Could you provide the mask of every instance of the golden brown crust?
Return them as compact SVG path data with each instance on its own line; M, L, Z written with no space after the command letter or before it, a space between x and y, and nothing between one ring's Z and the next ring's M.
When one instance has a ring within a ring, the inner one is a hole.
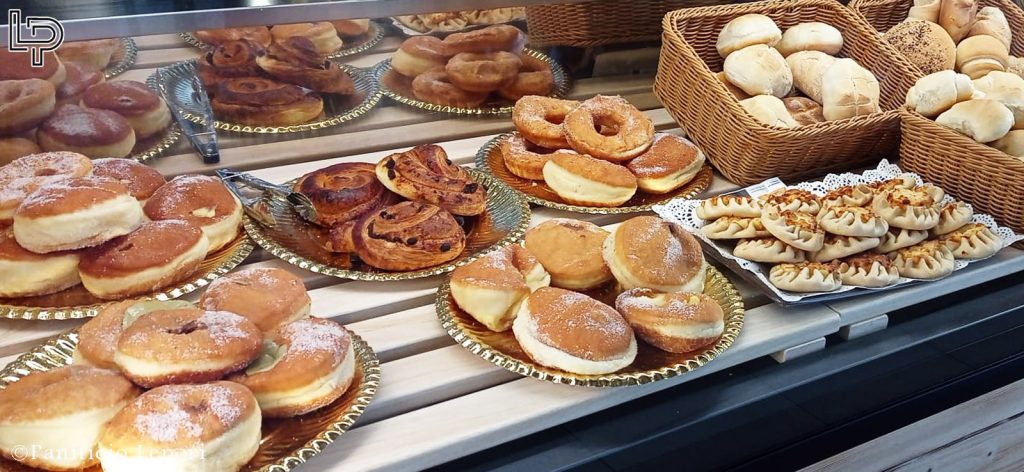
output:
M97 315L79 328L77 350L84 359L94 366L105 369L118 370L113 360L118 340L123 330L125 313L128 308L139 303L138 300L126 300L104 306Z
M508 25L495 25L473 31L454 33L447 36L443 41L446 51L453 55L461 53L484 53L502 51L513 51L520 40L522 33L518 28Z
M783 210L790 210L810 213L815 215L820 209L820 199L815 195L807 191L799 189L785 189L762 197L762 205L774 205Z
M462 108L474 108L480 106L486 99L488 94L484 92L471 92L463 90L451 83L450 77L443 68L438 67L419 74L412 81L413 92L416 98L434 104Z
M593 280L592 287L611 280L612 275L602 256L603 244L609 233L592 223L583 221L566 219L553 219L544 222L528 230L524 238L524 243L527 249L532 252L552 277L552 286L562 286L570 279ZM584 287L573 286L568 288L578 289Z
M207 226L231 217L238 211L240 204L219 179L210 176L194 175L185 175L177 177L160 187L147 201L144 207L145 215L152 220L184 220L200 227Z
M307 93L297 86L259 77L227 78L220 82L211 103L214 112L219 118L227 121L260 126L289 126L308 122L319 116L323 110L323 100L315 94Z
M50 180L65 177L84 177L92 171L93 165L91 160L86 156L72 152L43 152L22 157L0 168L0 184L5 184L21 178L42 178Z
M89 65L88 64L69 63L65 64L67 78L61 85L56 88L56 97L59 104L70 103L78 103L81 97L88 88L105 80L103 73L99 70Z
M646 178L660 178L668 176L693 166L699 159L700 151L693 143L683 137L662 133L656 134L653 142L648 150L630 162L627 167L635 176Z
M0 138L0 166L8 164L22 157L42 152L41 148L32 140L19 137L8 137L6 138Z
M449 160L442 147L432 144L418 145L409 151L388 155L376 165L376 174L379 180L392 191L408 199L436 205L456 215L467 216L479 215L486 210L486 189L474 180L467 170Z
M133 159L114 158L93 159L93 174L97 176L111 178L127 186L132 196L138 200L146 200L167 182L162 174L158 171Z
M353 227L352 241L356 254L367 264L381 269L398 271L422 269L450 261L458 257L465 248L466 238L464 230L451 214L437 206L416 202L403 202L386 208L378 213L364 215Z
M263 53L264 48L258 44L247 40L228 41L218 45L211 51L197 61L197 74L207 90L207 94L215 94L222 81L234 77L248 77L260 75L261 71L256 62L257 55Z
M119 182L105 177L87 176L85 177L69 177L45 183L25 199L17 209L16 214L21 218L38 218L72 213L129 194L128 188Z
M653 122L637 108L622 97L597 95L585 101L566 115L562 125L568 142L577 151L597 158L617 162L622 162L636 157L646 151L653 141L655 131ZM607 136L601 133L602 128L614 129L615 133Z
M498 89L514 80L522 64L519 56L508 52L501 51L486 53L460 53L449 59L445 67L445 71L452 84L465 91L483 93L491 92Z
M581 102L534 95L528 95L517 100L513 110L512 120L517 130L529 141L539 146L550 149L562 149L570 148L562 124L566 115L579 106Z
M58 55L65 64L69 71L72 64L84 64L97 70L106 68L110 64L111 57L120 45L119 39L113 38L70 42L65 42L61 44L57 51Z
M203 237L202 231L191 223L182 220L146 221L136 230L126 235L118 237L84 251L79 266L80 273L97 278L107 278L122 277L138 273L151 268L165 266L198 243ZM198 266L198 262L190 268L189 273Z
M865 252L854 256L843 259L842 264L853 268L862 270L866 272L870 270L874 264L879 264L887 271L893 267L894 267L892 261L884 255L870 252Z
M294 185L294 190L306 196L310 199L317 211L317 223L326 226L334 226L359 217L370 211L378 210L386 201L390 192L379 181L376 177L374 165L369 163L341 163L313 171L301 177Z
M23 52L16 52L10 51L6 48L0 48L0 81L35 79L48 79L58 73L62 65L53 52L47 51L43 52L43 63L42 67L33 67L30 58L30 54Z
M82 103L85 107L109 110L126 117L139 116L159 108L163 103L161 98L147 86L140 82L125 80L114 80L90 87L83 95Z
M262 70L279 80L304 87L318 92L350 95L355 93L355 86L351 77L339 67L338 63L325 60L318 53L313 43L305 37L295 36L276 42L257 55L256 62Z
M288 38L297 36L306 38L315 44L316 50L320 55L326 55L337 51L343 46L343 42L339 38L336 31L331 23L325 21L323 22L284 24L272 26L270 32L275 42L285 42Z
M38 133L46 136L52 140L66 146L94 146L115 144L130 138L134 139L134 132L131 126L124 117L114 111L90 108L86 108L71 104L67 104L59 107L40 125Z
M334 27L338 35L344 37L351 37L360 36L367 33L369 31L370 23L370 19L347 19L343 20L332 20L330 22Z
M225 311L238 314L247 318L265 332L275 329L283 323L289 321L298 313L308 309L311 301L302 279L286 270L271 268L249 268L228 274L213 281L198 302L199 307L212 311Z
M539 264L538 260L531 252L519 245L513 244L497 250L468 264L456 268L451 274L451 284L473 285L491 288L498 288L521 292L524 297L530 290L524 277Z
M544 287L537 290L530 295L527 302L530 318L534 326L537 339L542 343L576 357L593 361L601 361L621 357L628 349L633 339L633 331L623 317L611 307L583 294L558 288Z
M554 86L554 78L550 66L545 62L531 56L520 56L523 64L512 82L499 88L497 93L504 98L510 100L517 100L525 96L533 95L546 96L552 93Z
M895 188L888 191L882 195L890 207L896 208L917 207L929 207L934 206L935 201L928 193L913 189Z
M719 338L724 328L724 313L720 305L710 296L694 293L674 293L664 294L649 289L637 288L621 293L616 300L616 308L627 320L638 336L661 350L678 353L694 351L713 343ZM694 327L697 334L689 336L683 335L666 335L663 330L683 330ZM707 335L709 331L716 334ZM706 325L713 325L714 329Z
M108 408L129 401L139 395L140 390L117 372L92 367L71 365L43 372L34 372L0 390L0 423L25 423L45 420L101 408Z
M811 232L819 232L819 227L817 222L813 216L807 213L796 211L783 211L781 215L785 225L797 228Z
M685 284L701 272L704 260L699 242L683 228L678 225L654 216L640 216L623 222L615 231L615 252L618 262L624 265L631 274L653 286L673 286Z
M563 150L553 150L537 146L529 142L521 134L515 134L500 143L503 162L510 172L520 177L532 180L543 180L543 166L558 152L567 152Z
M839 206L862 206L869 205L873 198L873 191L871 187L865 184L858 184L838 188L829 192L821 199L824 207Z
M575 153L556 153L551 157L551 162L568 171L585 179L616 187L631 188L636 188L636 177L623 166L599 159Z
M230 41L247 40L252 41L264 47L269 46L272 40L269 28L265 26L254 26L252 27L244 27L220 29L198 30L192 33L196 38L205 43L215 45L223 44Z
M54 109L56 101L56 90L50 82L42 79L28 79L24 80L8 80L0 81L0 134L11 135L30 130L44 121Z
M276 363L268 370L251 373L242 370L227 379L243 385L257 395L274 392L281 392L298 389L330 374L344 362L352 342L349 332L339 324L330 320L317 318L309 318L285 324L268 339L285 351Z

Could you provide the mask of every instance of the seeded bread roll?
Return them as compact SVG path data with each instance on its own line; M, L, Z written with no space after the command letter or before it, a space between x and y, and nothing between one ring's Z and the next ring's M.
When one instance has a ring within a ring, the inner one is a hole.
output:
M943 70L950 70L954 68L957 55L955 42L943 28L933 22L918 20L908 20L898 24L885 33L883 37L888 43L894 47L914 65L924 73L929 74Z

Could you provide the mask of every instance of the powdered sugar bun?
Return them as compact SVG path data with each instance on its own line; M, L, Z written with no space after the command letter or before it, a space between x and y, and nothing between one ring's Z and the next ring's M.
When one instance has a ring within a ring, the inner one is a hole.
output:
M528 250L517 244L493 252L453 271L450 281L451 293L459 307L492 331L504 331L510 329L520 304L532 291L550 284L551 278L544 268Z
M227 311L246 317L264 332L268 333L287 323L309 317L311 300L301 278L286 270L275 268L249 268L230 273L213 281L197 303L201 308L214 311Z

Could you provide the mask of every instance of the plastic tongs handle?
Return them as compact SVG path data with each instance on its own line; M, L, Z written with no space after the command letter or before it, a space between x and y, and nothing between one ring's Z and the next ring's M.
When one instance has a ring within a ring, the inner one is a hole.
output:
M165 87L167 80L167 71L159 68L157 72L162 79L157 82L161 84L160 91L169 104L177 122L202 158L204 163L215 164L220 162L219 151L211 105L204 86L197 76L191 77L191 87L190 94L191 102L188 106L190 112L202 115L202 123L196 123L186 118L182 112L185 107L174 98Z

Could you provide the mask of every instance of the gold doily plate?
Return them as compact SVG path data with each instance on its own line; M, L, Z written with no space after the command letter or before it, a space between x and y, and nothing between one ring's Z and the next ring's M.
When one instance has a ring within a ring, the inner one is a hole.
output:
M346 432L366 409L378 390L381 378L378 358L369 345L357 335L350 332L356 357L356 370L352 384L343 396L327 407L298 417L283 419L264 419L260 446L252 460L242 468L243 471L286 472L294 469L322 451ZM52 338L8 364L0 374L0 390L33 372L46 371L68 365L78 342L77 331L70 331ZM0 470L8 472L26 472L39 470L0 458ZM98 472L102 470L98 465L85 470L89 472Z
M660 195L647 193L640 190L626 203L618 207L590 207L565 203L546 183L522 178L514 174L505 166L500 146L503 141L515 135L516 131L497 136L486 143L478 152L475 159L476 166L487 171L523 195L525 199L531 203L560 210L591 214L628 214L650 211L654 205L661 204L676 198L691 199L702 193L710 186L713 179L713 171L707 163L689 183L669 193Z
M382 41L385 36L385 28L376 22L371 20L369 24L369 30L365 34L353 37L342 37L343 43L342 48L335 52L324 56L327 58L339 58L358 54L366 51L372 48ZM210 49L211 46L195 37L191 32L183 32L178 34L185 42L192 46L202 49Z
M141 162L145 162L160 155L176 143L182 134L180 126L176 123L172 122L166 129L154 136L141 140L137 141L135 146L128 158Z
M714 298L721 306L725 314L725 324L724 333L716 343L699 351L677 354L659 350L638 339L638 353L633 364L615 373L600 375L579 375L543 366L533 361L522 349L511 331L495 332L489 330L458 307L451 295L448 280L437 290L436 309L442 326L456 342L471 352L498 366L522 375L556 383L579 386L604 387L618 387L645 384L677 376L705 365L732 345L743 326L744 314L744 305L738 292L729 280L713 266L709 266L706 275L704 293ZM585 293L614 306L615 293L612 284L601 289Z
M84 318L95 316L102 307L121 300L102 300L90 294L80 283L79 285L55 294L33 297L11 298L0 298L0 317L4 318L34 320L60 320ZM199 289L238 266L251 252L254 247L250 240L243 233L235 240L215 253L208 255L195 273L186 280L175 285L144 296L130 297L139 300L153 299L162 300L175 299Z
M137 46L133 39L128 37L119 38L120 44L111 57L111 61L103 71L105 79L108 80L127 71L136 61L138 50Z
M402 104L430 111L460 115L484 116L507 115L512 113L514 102L502 99L488 102L483 106L475 108L467 108L439 105L417 99L412 92L411 80L392 70L390 57L373 67L372 72L380 84L381 92L389 98ZM571 81L568 74L562 66L552 58L538 51L530 49L524 49L522 54L544 61L550 66L554 79L554 90L551 97L562 97L568 94L571 87Z
M376 80L369 71L345 64L338 64L353 80L357 92L353 95L321 94L324 101L324 110L320 117L313 121L292 126L262 126L233 123L215 120L215 128L222 130L243 133L270 134L300 132L317 130L334 126L351 121L366 114L380 101L381 93ZM175 103L168 106L183 106L183 117L193 122L202 123L204 119L201 111L192 108L192 77L196 75L196 59L171 64L161 69L167 72L162 77L156 74L149 76L155 89L159 80L167 80L163 85L169 94L173 94Z
M461 255L453 261L421 270L398 272L379 270L354 259L349 253L331 253L324 248L326 230L307 222L297 215L287 202L274 199L265 200L269 210L277 221L277 227L266 227L251 219L245 221L245 228L250 237L259 245L275 256L289 263L310 271L340 278L370 281L394 281L415 279L447 273L485 254L518 241L523 236L530 220L529 205L515 192L506 185L475 169L467 169L475 180L487 188L486 209L483 214L475 217L465 217L466 247ZM294 181L284 184L291 187Z

